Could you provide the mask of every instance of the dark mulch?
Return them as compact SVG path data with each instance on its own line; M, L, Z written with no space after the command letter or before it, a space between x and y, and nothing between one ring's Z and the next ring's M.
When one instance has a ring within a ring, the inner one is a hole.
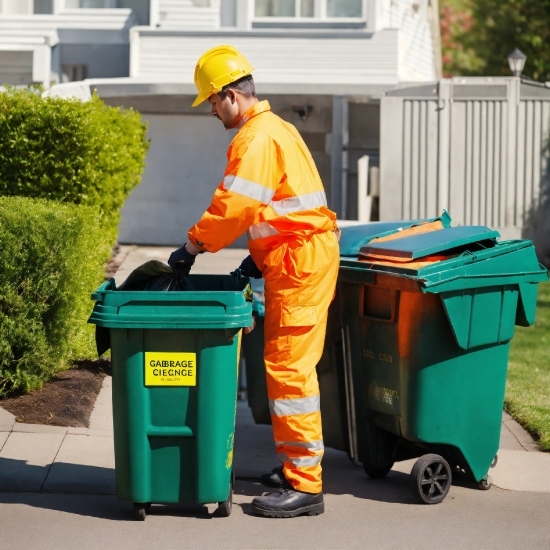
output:
M15 394L0 400L0 407L14 414L21 423L71 427L89 427L89 418L106 374L110 374L110 362L107 358L94 361L83 361L68 370L61 373L49 382L44 383L42 389L28 394ZM112 251L110 259L105 267L105 280L114 276L120 266L121 260L118 256L120 248L117 244Z
M41 390L26 394L15 395L0 399L0 406L16 416L18 422L26 423L68 427L88 427L90 415L103 382L104 377L111 372L110 361L106 359L100 359L95 361L84 361L61 373L50 381L44 384Z

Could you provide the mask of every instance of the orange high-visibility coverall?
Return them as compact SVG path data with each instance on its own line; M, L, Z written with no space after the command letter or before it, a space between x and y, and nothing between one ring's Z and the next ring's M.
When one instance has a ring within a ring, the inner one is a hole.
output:
M210 206L198 223L189 230L189 240L202 250L215 252L228 245L246 231L250 253L265 279L265 345L264 349L268 394L277 454L282 462L285 476L295 489L311 493L322 492L320 461L324 452L321 423L319 389L316 370L324 345L328 307L334 296L339 260L335 214L328 209L324 189L310 152L295 128L271 112L268 101L261 101L247 111L240 123L240 127L228 150L228 161L223 182L217 188Z

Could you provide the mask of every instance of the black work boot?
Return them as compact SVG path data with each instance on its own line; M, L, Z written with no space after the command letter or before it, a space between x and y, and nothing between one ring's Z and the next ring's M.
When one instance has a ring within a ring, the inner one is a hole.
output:
M251 510L256 514L267 517L295 517L303 514L312 515L318 515L324 513L323 493L315 494L301 492L294 489L286 482L275 492L265 496L257 497L251 502Z
M280 487L284 484L286 480L284 475L282 466L279 466L272 469L270 473L263 474L260 479L261 483L266 486L276 488Z

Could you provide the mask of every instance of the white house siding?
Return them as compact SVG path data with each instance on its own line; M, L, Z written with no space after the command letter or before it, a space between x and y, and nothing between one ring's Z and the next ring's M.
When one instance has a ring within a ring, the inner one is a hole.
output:
M377 27L399 29L399 81L427 81L436 79L433 43L428 12L429 8L427 4L428 0L379 0L379 13Z
M42 30L25 31L16 29L0 30L0 85L7 83L17 85L28 85L32 83L40 83L47 86L52 78L51 67L58 58L59 48L55 47L58 42L58 34L54 31Z
M428 21L424 19L419 19L407 18L399 32L399 80L415 82L432 80L436 78L434 58L433 43L430 32L430 26Z
M214 30L220 28L220 5L219 0L209 0L200 3L208 5L199 5L191 0L158 0L158 20L157 24L159 28L168 29Z
M385 84L397 82L398 31L392 30L378 32L373 34L360 32L323 32L297 33L286 31L265 31L200 33L169 31L154 31L137 28L132 31L132 57L131 76L169 81L192 82L196 62L203 52L216 45L229 43L239 49L249 60L255 68L254 77L258 83L343 84Z
M0 51L0 85L6 84L13 85L25 85L33 81L32 77L33 69L33 51L5 51Z
M9 58L13 58L14 54L3 54L3 51L19 51L21 58L28 58L28 51L32 49L32 74L27 69L20 70L15 78L16 83L23 85L39 82L48 88L51 81L61 81L62 64L67 64L87 67L87 75L91 77L119 77L128 75L129 59L129 28L137 22L131 9L77 9L55 14L29 15L0 15L0 74L5 71Z
M75 10L67 10L59 14L51 15L6 15L0 16L0 33L3 29L10 30L16 29L33 30L81 29L112 30L128 30L136 21L130 9L79 9Z

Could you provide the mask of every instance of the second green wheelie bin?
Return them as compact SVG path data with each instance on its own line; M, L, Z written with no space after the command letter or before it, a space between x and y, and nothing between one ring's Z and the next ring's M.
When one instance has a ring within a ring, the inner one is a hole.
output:
M341 406L345 399L343 395L335 365L339 362L342 355L341 346L340 314L338 295L330 307L327 326L327 332L323 354L317 366L317 372L320 389L321 411L323 422L323 437L325 445L342 450L347 450L346 437L348 431L344 428L342 411L345 415L345 408ZM256 321L256 326L251 333L243 335L242 351L245 361L248 403L256 424L271 424L271 418L268 401L266 377L263 352L264 344L264 307L254 298L254 314ZM263 280L251 282L254 288L263 294Z
M111 349L113 392L113 413L117 496L134 504L136 519L144 520L152 503L179 503L194 504L219 503L218 514L228 516L231 512L233 477L232 471L239 354L241 341L241 329L252 326L252 306L247 295L248 280L237 281L232 276L196 275L189 278L195 290L183 292L117 290L114 278L104 284L91 296L96 303L89 321L107 333Z
M346 391L343 372L343 355L340 294L337 286L335 299L329 309L325 342L322 356L317 366L317 372L320 389L320 405L322 417L324 445L350 453L350 425L346 411ZM252 333L243 336L243 354L246 366L248 401L256 424L270 424L271 420L268 402L263 355L264 336L263 332L264 322L264 308L262 302L264 289L263 280L251 280L251 287L255 292L254 306L256 319L256 327ZM362 246L369 242L372 238L394 233L420 224L438 223L443 227L449 227L451 220L447 212L443 211L440 217L420 220L406 220L347 225L342 228L339 244L341 257L357 257Z
M548 279L547 271L537 260L533 244L529 241L496 241L500 234L485 227L441 227L434 231L418 233L418 228L372 239L363 246L358 257L341 260L339 287L342 300L342 318L345 355L344 375L348 398L347 403L351 429L350 454L362 462L367 474L375 478L385 477L395 461L419 457L411 473L413 491L418 501L433 504L442 501L450 488L453 469L461 469L472 476L483 490L492 484L488 472L498 452L509 349L515 325L530 326L535 318L538 284Z

